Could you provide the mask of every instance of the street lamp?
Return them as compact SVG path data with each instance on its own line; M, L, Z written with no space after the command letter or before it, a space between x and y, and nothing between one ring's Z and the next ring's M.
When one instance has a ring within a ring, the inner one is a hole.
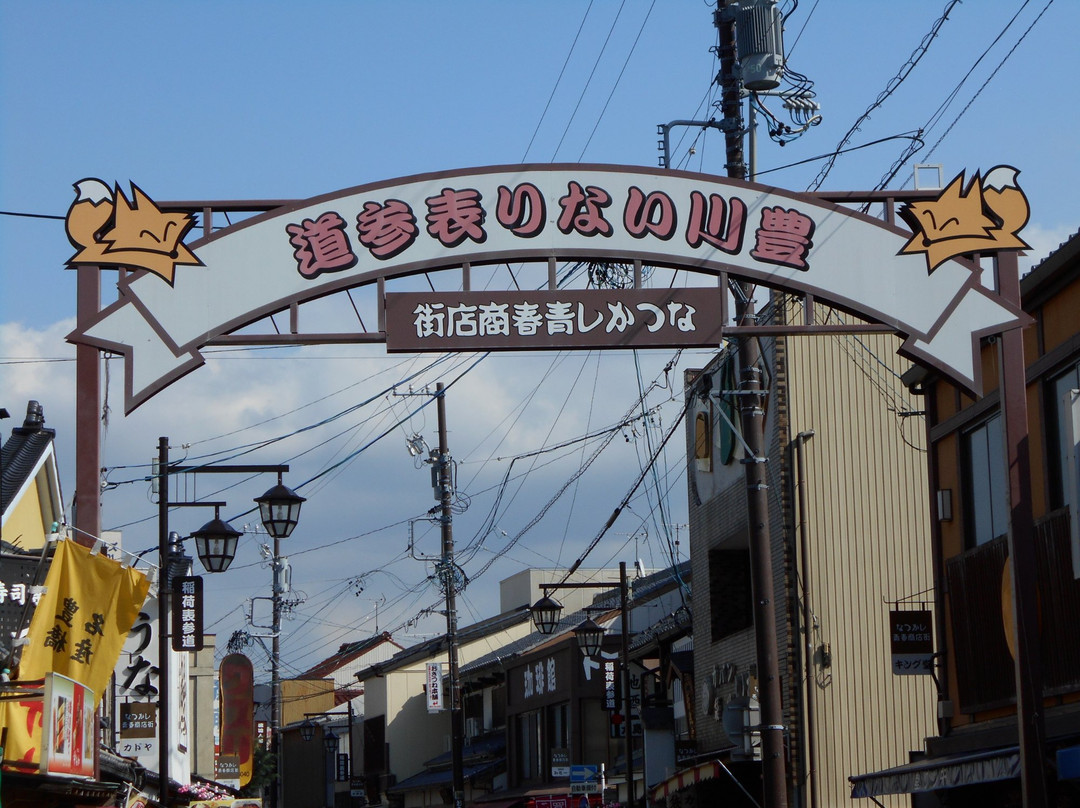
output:
M326 771L325 800L327 808L334 808L335 800L336 760L339 741L338 737L330 727L324 729L323 743L326 754Z
M605 633L605 629L589 617L573 630L582 653L587 657L594 657L599 653L602 646Z
M243 534L224 521L220 519L219 506L215 506L215 517L190 535L195 541L197 554L205 569L211 573L224 572L229 567L235 556L238 540Z
M534 623L539 632L546 635L552 634L559 620L563 606L560 602L550 597L546 593L531 609Z
M626 763L627 801L630 805L639 805L644 808L645 801L644 788L646 784L643 777L643 793L639 804L635 795L631 714L632 701L630 684L628 587L625 562L620 562L620 579L618 584L620 596L621 632L621 664L623 676L624 748ZM540 584L544 596L530 608L535 626L540 633L547 635L553 633L559 621L562 605L548 595L548 591L560 589L611 588L614 582L565 582L558 584ZM604 628L588 617L573 630L583 654L589 658L599 653L605 633Z
M334 732L332 728L327 727L324 733L323 744L328 756L336 756L339 746L339 738Z
M255 500L259 506L261 521L271 537L278 539L288 538L297 524L302 503L307 500L282 484L282 474L279 470L277 484Z
M227 503L205 501L183 502L171 501L169 494L169 477L174 474L226 473L249 474L277 472L278 484L256 500L268 531L275 537L275 558L277 554L276 539L288 536L297 523L300 506L304 499L282 485L282 474L290 467L282 465L251 465L229 464L190 466L170 463L168 437L159 437L157 458L154 473L158 496L158 551L160 575L158 606L158 674L160 685L158 692L158 752L159 800L165 808L172 806L169 769L171 751L169 713L170 690L169 657L170 650L169 603L172 577L169 563L178 544L169 530L169 510L174 507L215 507L215 518L193 533L199 557L208 572L226 571L235 556L237 541L241 533L220 519L219 509ZM273 655L273 705L278 709L277 679L279 599L275 591L275 629ZM279 714L275 708L271 731L276 733Z
M328 808L332 808L335 804L336 764L340 740L338 735L334 732L331 726L324 724L322 741L326 755L325 778L325 803ZM299 726L299 732L303 741L308 742L314 739L317 724L311 720L311 716L318 716L335 717L330 713L306 713L304 722ZM352 707L350 701L348 714L349 724L349 770L351 776L352 762Z

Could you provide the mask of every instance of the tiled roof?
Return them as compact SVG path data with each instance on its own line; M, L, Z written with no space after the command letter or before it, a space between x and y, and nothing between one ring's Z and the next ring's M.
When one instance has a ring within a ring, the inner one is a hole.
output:
M446 638L444 634L434 638L402 650L386 661L374 664L356 674L356 678L361 681L406 667L419 660L435 657L446 649ZM458 646L466 644L500 632L532 619L528 608L523 607L479 622L458 630L457 635Z
M335 654L320 662L302 674L297 678L321 678L329 675L341 667L374 649L385 642L392 642L391 635L386 631L364 640L343 644Z
M602 592L594 600L594 605L585 610L562 615L558 624L552 634L546 635L534 631L485 655L461 667L462 675L478 674L490 667L503 667L508 662L546 644L556 641L570 633L588 616L602 623L614 617L620 606L617 585L614 592ZM689 580L691 573L689 560L673 567L631 581L634 601L639 605L662 595ZM662 629L669 630L676 628L685 631L689 625L689 610L681 610L678 614L664 618L646 632L640 632L631 640L631 650L656 638L656 633ZM611 611L603 615L598 614L593 610L598 607L607 608Z
M55 430L44 427L44 418L41 406L37 401L29 401L27 408L27 415L23 426L14 428L10 438L0 450L0 511L6 512L16 496L30 477L55 438Z

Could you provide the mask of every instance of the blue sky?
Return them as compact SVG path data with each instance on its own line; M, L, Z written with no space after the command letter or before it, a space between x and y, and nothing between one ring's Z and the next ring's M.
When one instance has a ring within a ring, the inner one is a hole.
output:
M377 180L461 167L550 161L657 165L657 123L714 116L715 36L709 5L699 0L559 2L349 2L36 3L0 1L0 211L62 217L73 199L72 183L86 177L138 185L155 200L303 198ZM1031 201L1030 264L1078 229L1077 93L1064 72L1080 21L1080 5L1058 2L802 0L785 25L789 66L813 80L823 122L783 148L759 134L759 181L800 192L812 185L827 155L873 105L847 144L853 148L932 125L916 161L942 165L944 177L1011 163ZM105 443L109 480L126 482L104 493L105 526L125 525L125 546L140 550L154 542L153 507L134 467L149 460L162 433L176 439L177 453L230 448L254 438L297 430L383 389L413 367L378 350L340 347L219 357L125 419L118 398L119 363L110 362L111 409ZM404 625L428 600L401 599L402 591L420 588L427 572L420 561L387 561L404 553L407 520L431 506L425 471L415 470L403 446L408 432L421 432L433 443L434 415L420 415L399 429L392 448L382 442L310 492L307 515L292 544L296 586L309 596L297 618L321 642L284 644L296 666L371 628L372 601L386 599L379 628ZM490 461L615 422L672 357L656 352L643 356L498 358L470 373L447 402L455 450L475 504L457 520L465 542L479 528L506 465ZM62 268L71 251L60 220L0 215L0 404L20 420L27 398L40 399L58 436L67 499L73 488L73 362L65 341L75 313L74 274ZM548 519L509 551L466 600L463 620L494 612L494 580L526 564L572 563L624 493L649 449L643 427L620 438ZM236 610L246 596L269 593L269 577L250 538L235 572L211 581L223 635L244 625ZM908 140L892 139L842 155L820 187L826 190L872 189L896 161ZM404 412L409 400L388 398L380 414L321 451L294 439L286 452L303 480L339 459ZM586 454L582 451L534 471L497 528L515 536ZM621 520L595 556L597 565L641 555L650 566L665 563L656 525L643 539L644 517ZM723 174L723 143L715 131L675 130L673 163L689 170ZM681 370L707 360L700 354L680 357L666 387L652 391L654 441L671 424ZM671 524L685 521L685 483L677 478L683 444L678 434L666 459ZM270 484L256 480L237 487L236 500L247 502ZM947 7L951 10L922 56L919 48ZM910 163L889 187L909 187ZM271 451L250 462L284 462ZM479 550L473 572L495 551Z

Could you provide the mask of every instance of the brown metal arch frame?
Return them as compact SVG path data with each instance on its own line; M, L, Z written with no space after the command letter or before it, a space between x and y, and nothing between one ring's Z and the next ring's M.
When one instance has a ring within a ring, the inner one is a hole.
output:
M733 279L802 296L807 316L804 323L766 326L744 323L724 331L734 337L743 334L895 332L905 338L902 354L936 368L977 394L982 386L977 364L970 378L959 378L929 353L929 344L963 300L988 300L1020 326L1026 322L1022 311L980 285L977 264L952 258L967 269L967 276L938 318L921 326L904 322L875 306L817 286L812 280L830 277L819 273L808 282L788 269L764 263L738 265L724 260L719 250L693 256L676 254L661 238L635 240L633 249L600 243L535 245L527 238L498 250L471 242L412 261L394 259L362 271L320 277L316 284L259 302L244 312L233 310L222 322L208 323L204 332L173 338L138 292L149 286L135 287L146 271L123 272L118 282L118 298L99 312L80 307L79 328L68 337L69 341L124 355L129 366L125 381L126 411L130 411L173 382L205 363L198 349L206 345L244 345L378 343L385 341L384 305L388 282L441 271L461 270L463 288L469 289L471 267L515 263L548 263L548 288L554 288L554 262L607 261L644 264L678 270L724 285ZM367 184L303 200L165 202L158 206L163 210L202 214L204 237L189 246L196 251L257 225L286 219L287 215L395 188L412 189L425 182L480 181L526 181L532 176L551 175L552 188L571 174L586 176L594 170L613 181L626 182L640 176L661 183L673 178L705 189L731 194L766 194L761 199L808 205L831 226L854 220L871 227L855 232L885 231L897 238L910 235L894 225L896 204L934 197L931 193L851 192L824 194L796 194L767 186L694 173L642 167L575 165L497 166L457 171L439 172ZM377 288L378 329L343 333L302 333L298 313L302 304L369 285ZM89 333L129 305L125 317L140 317L139 328L176 358L155 380L135 390L130 366L136 347L115 336L116 329ZM239 334L235 332L285 310L291 314L288 334ZM862 320L859 324L819 326L812 322L813 306L818 301ZM257 214L214 233L211 220L215 212ZM883 203L884 219L874 218L842 205ZM971 332L972 356L983 331ZM822 239L816 249L837 236L836 230ZM1001 330L999 326L983 329L987 333Z

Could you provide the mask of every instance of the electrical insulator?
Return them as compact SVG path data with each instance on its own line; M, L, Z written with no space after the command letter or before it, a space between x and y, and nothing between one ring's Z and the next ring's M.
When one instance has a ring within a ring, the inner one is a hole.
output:
M745 88L753 92L772 90L779 86L784 66L783 35L783 17L775 0L749 0L734 7L738 59L742 69L742 81Z

